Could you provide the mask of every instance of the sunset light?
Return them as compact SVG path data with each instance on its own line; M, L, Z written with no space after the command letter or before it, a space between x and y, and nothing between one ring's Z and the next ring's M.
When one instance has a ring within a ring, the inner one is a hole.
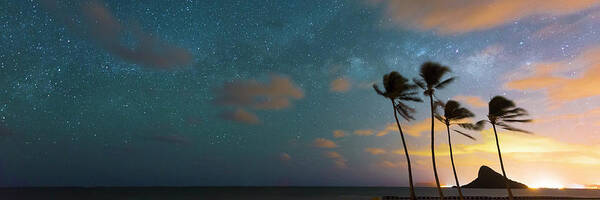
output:
M566 187L561 183L559 181L553 180L539 180L541 181L528 185L528 186L533 189L547 188L556 189L562 189Z
M44 196L62 200L87 199L296 199L289 196L323 199L370 199L392 194L391 199L463 199L500 197L507 200L572 197L600 198L600 0L144 0L0 0L0 199L38 199Z

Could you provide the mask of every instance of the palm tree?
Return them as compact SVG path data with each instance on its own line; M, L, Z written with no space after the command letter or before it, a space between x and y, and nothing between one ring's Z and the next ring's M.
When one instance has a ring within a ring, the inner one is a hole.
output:
M390 73L383 76L383 83L385 91L381 91L378 86L374 83L373 87L378 94L384 97L389 99L392 103L394 111L394 116L398 127L402 142L406 158L408 168L409 182L410 195L411 199L416 200L416 196L414 190L412 174L411 164L405 140L398 118L399 113L404 119L409 120L414 119L412 115L415 111L414 109L410 107L403 103L403 101L408 101L421 102L422 100L414 95L418 94L415 90L418 88L409 82L409 80L405 78L397 72L394 71Z
M424 90L424 94L429 97L430 101L431 117L431 146L432 162L436 184L441 199L445 199L444 198L442 190L440 186L436 165L435 159L434 140L434 105L433 97L436 89L442 89L450 83L455 79L454 77L441 81L444 75L450 72L450 69L447 67L434 62L426 62L421 65L420 72L421 80L413 80L417 85Z
M461 122L461 120L476 116L466 108L462 107L457 101L450 100L446 103L440 102L435 103L440 106L443 110L443 116L437 113L436 110L435 118L442 122L446 125L447 129L449 149L452 167L456 184L460 199L464 200L464 198L458 178L454 163L452 147L451 143L450 126L453 125L458 125L462 127L467 129L476 130L480 129L481 125L479 124L474 124L465 122ZM453 130L456 132L470 139L475 140L475 138L470 135L458 130Z
M509 181L506 175L504 167L497 135L496 126L506 130L525 133L531 133L531 132L511 126L510 123L524 123L531 122L531 119L520 119L521 117L529 115L525 109L516 106L514 102L504 97L500 96L495 96L490 100L489 105L488 121L483 120L477 123L489 122L492 125L494 132L497 147L501 168L504 178L506 187L509 195L509 199L512 200L513 196L510 186Z

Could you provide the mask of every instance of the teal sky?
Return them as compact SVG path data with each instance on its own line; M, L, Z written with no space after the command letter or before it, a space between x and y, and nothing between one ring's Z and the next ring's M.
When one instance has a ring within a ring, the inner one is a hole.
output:
M476 113L479 120L485 117L487 101L494 95L505 95L530 111L536 122L525 126L534 136L506 133L507 168L510 175L530 185L545 185L535 181L537 176L552 174L553 181L564 186L599 184L594 168L600 167L600 154L591 151L600 141L598 133L600 83L593 78L600 73L600 59L595 59L600 39L596 17L600 17L598 4L590 0L567 3L559 1L449 1L436 5L431 1L232 1L60 1L56 0L24 1L7 0L0 3L1 44L0 59L0 186L96 186L317 185L369 185L406 186L406 170L399 137L393 125L393 115L387 101L372 90L371 84L381 82L382 75L396 70L407 77L417 77L420 63L431 60L450 66L457 81L437 94L440 99L457 99ZM428 151L429 131L418 126L428 122L429 109L425 103L411 103L417 110L415 122L402 122L408 134L409 147L414 153L416 182L425 186L433 181ZM461 182L467 183L476 176L477 169L484 164L498 170L496 157L487 147L489 133L474 133L477 142L456 137ZM441 166L447 165L446 134L442 131L437 134ZM449 167L440 169L442 183L452 184ZM540 173L529 173L521 166L540 167ZM560 170L572 166L580 167L570 173ZM546 151L537 147L546 145L556 147ZM577 156L577 160L560 160Z

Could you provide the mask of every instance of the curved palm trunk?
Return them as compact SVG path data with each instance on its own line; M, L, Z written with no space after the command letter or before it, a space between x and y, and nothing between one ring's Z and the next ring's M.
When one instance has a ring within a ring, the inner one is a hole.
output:
M429 98L430 98L431 116L431 146L432 162L436 184L439 194L441 199L444 199L444 196L441 188L440 185L437 171L435 158L434 141L434 119L435 121L434 114L434 108L432 95L430 93Z
M497 148L502 172L504 177L506 188L508 192L509 198L511 200L513 200L513 195L510 187L508 178L507 178L503 164L503 162L500 149L498 138L495 126L496 125L492 123L493 129L494 131Z
M407 162L408 171L409 179L409 184L410 196L411 200L416 200L416 197L413 184L412 172L410 159L403 133L397 116L397 112L395 108L395 104L394 103L392 99L392 101L394 112L394 116L398 127L402 142L406 158Z
M454 162L453 157L453 153L452 149L450 132L449 128L449 124L446 124L447 127L448 139L449 148L451 161L453 171L456 184L459 195L460 200L464 200L464 197L462 193L461 186L460 186Z

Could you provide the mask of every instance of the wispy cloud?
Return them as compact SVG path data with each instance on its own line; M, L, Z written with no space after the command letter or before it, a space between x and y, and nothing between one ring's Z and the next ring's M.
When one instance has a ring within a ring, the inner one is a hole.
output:
M569 1L557 0L532 1L512 0L495 1L491 0L467 1L442 1L420 0L405 0L401 1L391 0L366 0L376 5L381 5L385 7L387 16L395 23L404 27L413 28L424 31L431 30L441 34L453 34L484 30L507 24L511 22L531 16L541 15L558 16L567 15L597 6L600 2L592 0Z
M334 92L346 92L350 90L351 88L351 83L348 79L344 78L337 78L330 83L330 90Z
M429 132L431 129L431 118L427 118L420 121L417 121L407 125L403 126L404 133L416 137L421 135L421 133L425 132ZM434 131L442 131L446 130L445 125L437 120L433 120L435 124Z
M386 168L393 168L404 167L407 165L403 162L396 162L385 160L377 164L380 166Z
M59 2L55 0L41 0L42 4L56 20L68 28L95 43L109 52L127 61L145 66L163 68L168 68L190 64L193 59L192 54L185 49L169 44L154 37L151 34L143 32L139 26L131 25L123 25L109 9L105 6L106 4L99 0L87 1L82 1L74 6L67 6L59 5ZM130 46L125 42L126 35L132 35L136 44Z
M374 134L374 131L369 129L365 129L363 130L355 130L354 133L356 135L365 136L369 136Z
M155 141L173 144L182 144L184 145L191 144L191 140L184 136L180 135L156 135L148 137L148 139Z
M394 123L389 123L384 127L385 128L377 132L376 136L384 136L390 133L391 132L398 131L398 128L396 124Z
M477 96L464 96L460 95L452 98L452 99L460 102L464 102L471 106L475 108L480 108L485 107L487 106L487 102L482 99L481 97Z
M533 71L524 77L507 77L511 80L505 84L506 89L521 90L542 90L546 92L550 100L554 103L562 103L579 99L600 95L600 68L600 57L596 56L600 54L600 47L594 47L586 50L580 55L571 60L566 60L557 62L545 63L537 63L533 64ZM522 75L525 67L518 69ZM515 76L518 72L514 72L511 76ZM573 76L576 72L581 75Z
M233 121L240 122L248 124L258 124L260 123L260 119L255 114L240 108L238 108L238 109L232 112L226 112L221 115L225 119L231 120Z
M291 156L287 153L284 152L280 153L280 160L283 161L287 161L291 160Z
M334 138L338 138L345 137L346 135L346 133L344 131L340 130L334 130L333 132L333 136Z
M340 154L337 152L331 151L325 153L325 156L333 160L333 161L336 166L337 167L341 169L345 169L348 167L347 164L347 160Z
M216 89L217 96L214 102L221 105L237 107L236 112L227 112L223 114L223 118L250 124L258 124L261 120L254 114L246 109L265 110L277 110L286 108L291 105L292 100L300 99L304 97L304 93L301 88L295 85L289 77L281 75L272 75L270 81L265 83L253 79L247 80L238 80L225 84L222 88Z
M313 141L313 145L320 148L335 148L339 146L334 142L330 140L323 138L318 138Z
M217 104L227 105L249 107L255 109L282 109L290 106L293 99L300 99L304 97L303 90L294 84L289 77L280 75L272 75L270 82L263 83L253 79L249 80L239 80L228 83L223 86L223 88L217 90L218 95L215 101Z
M386 152L386 150L381 148L367 148L366 147L365 152L371 153L369 154L376 155L385 154Z

